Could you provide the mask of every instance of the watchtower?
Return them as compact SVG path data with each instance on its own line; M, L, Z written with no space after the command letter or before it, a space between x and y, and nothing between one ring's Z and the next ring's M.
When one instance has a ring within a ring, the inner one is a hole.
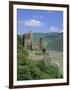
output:
M32 48L32 32L30 32L23 35L23 46L27 48L28 47L30 47L30 44Z

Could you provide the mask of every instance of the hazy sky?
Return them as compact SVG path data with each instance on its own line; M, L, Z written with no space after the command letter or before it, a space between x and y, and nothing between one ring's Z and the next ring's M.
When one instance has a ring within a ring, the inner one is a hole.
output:
M51 32L63 32L63 11L53 11L43 10L39 10L25 9L17 9L17 30L18 34L23 34L31 31L34 32L40 32L44 33Z

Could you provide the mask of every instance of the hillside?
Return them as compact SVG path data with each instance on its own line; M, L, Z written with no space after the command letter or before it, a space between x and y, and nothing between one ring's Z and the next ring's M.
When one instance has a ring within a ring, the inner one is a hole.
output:
M47 61L45 60L44 55L42 51L43 50L28 50L28 48L25 48L23 45L23 37L22 35L18 35L17 38L17 79L18 81L27 80L35 80L48 79L52 79L63 78L63 73L60 71L64 68L61 69L61 63L63 66L62 61L62 51L49 50L50 57L47 58L46 56ZM49 39L44 37L44 41L43 39L44 44L46 43L47 46L47 43L50 44L46 41ZM35 40L40 37L38 33L38 37L34 37L36 38L32 37L35 39ZM56 63L51 63L54 62ZM55 57L54 55L55 53ZM59 64L56 64L57 63Z
M60 34L53 40L47 45L48 49L54 50L58 50L62 51L63 49L63 34L62 33Z
M60 34L58 33L33 33L33 41L36 40L38 40L40 38L47 38L51 40L55 38Z
M38 38L43 38L43 47L46 48L50 49L51 50L63 50L63 33L33 33L33 42L36 42L40 39Z

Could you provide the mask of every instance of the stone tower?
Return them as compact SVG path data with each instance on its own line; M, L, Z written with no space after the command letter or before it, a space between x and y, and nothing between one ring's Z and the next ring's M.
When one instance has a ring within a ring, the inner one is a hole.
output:
M30 45L32 49L32 32L30 32L23 35L23 46L27 48L30 48Z
M40 38L39 41L40 45L40 49L42 49L42 38Z

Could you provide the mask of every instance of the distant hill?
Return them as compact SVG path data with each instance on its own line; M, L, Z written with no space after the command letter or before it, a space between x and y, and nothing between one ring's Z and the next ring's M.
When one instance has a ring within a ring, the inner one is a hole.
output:
M39 40L39 38L43 38L43 46L49 49L54 50L63 50L63 33L33 33L33 42L35 42Z
M62 51L63 49L63 33L59 33L61 34L57 34L59 35L55 38L47 45L48 49L54 50L58 50Z
M51 40L57 37L59 35L64 33L56 33L52 32L54 33L33 33L33 40L36 40L40 38L49 38Z

